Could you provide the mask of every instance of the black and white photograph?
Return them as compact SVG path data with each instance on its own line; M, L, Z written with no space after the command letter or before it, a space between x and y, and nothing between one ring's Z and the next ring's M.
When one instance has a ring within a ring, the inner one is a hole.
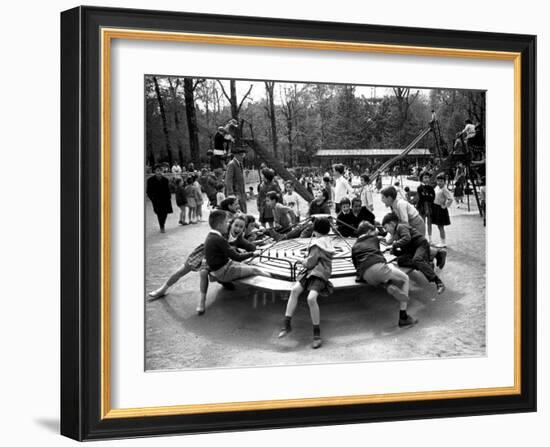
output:
M485 91L408 86L356 85L152 74L144 76L145 126L145 367L146 371L212 368L230 368L449 358L483 357L487 354L486 337L486 104Z

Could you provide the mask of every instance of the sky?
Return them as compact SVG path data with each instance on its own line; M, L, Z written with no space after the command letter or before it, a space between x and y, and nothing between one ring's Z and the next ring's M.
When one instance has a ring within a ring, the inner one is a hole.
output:
M263 100L266 96L265 86L263 81L252 81L240 80L236 82L238 102L240 102L242 98L248 91L251 85L253 86L249 96L253 102L257 102ZM391 87L371 86L356 86L355 93L357 97L364 96L368 98L372 96L380 98L389 95L393 95L393 90ZM289 86L294 83L277 82L275 88L274 101L276 105L281 105L281 90L285 85ZM228 95L229 93L229 80L222 80L225 89ZM413 89L416 90L420 90L421 94L427 96L429 93L430 89Z
M236 82L237 92L237 96L239 103L248 91L251 85L253 86L248 97L254 102L258 102L266 98L266 94L264 81L257 81L239 80ZM380 86L371 86L361 85L356 87L355 94L358 97L364 96L368 98L375 97L381 98L389 95L393 95L393 91L392 87ZM274 101L276 105L281 105L281 92L285 85L290 87L294 83L286 82L277 82L275 88ZM429 93L431 89L412 89L413 91L420 90L420 96L428 97ZM221 80L227 94L229 94L229 80ZM168 85L167 81L163 80L163 76L159 76L159 82L162 86L164 82ZM197 105L202 108L201 100L197 99ZM222 94L222 99L225 103L226 101ZM206 78L210 80L213 78ZM297 83L299 85L304 83Z

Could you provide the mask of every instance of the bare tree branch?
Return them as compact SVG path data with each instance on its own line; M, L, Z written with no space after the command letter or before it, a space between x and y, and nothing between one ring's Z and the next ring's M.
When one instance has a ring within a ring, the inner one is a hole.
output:
M237 112L240 112L242 106L245 100L246 100L250 93L253 87L253 86L251 83L249 90L247 92L243 97L240 103L237 108Z
M197 79L197 81L193 84L192 89L194 92L198 85L199 85L205 82L205 79Z
M230 96L227 93L222 83L218 79L218 82L222 90L222 92L226 99L230 102L231 102Z
M416 100L418 97L420 92L419 91L418 89L415 94L414 94L412 98L409 102L409 106L413 104Z

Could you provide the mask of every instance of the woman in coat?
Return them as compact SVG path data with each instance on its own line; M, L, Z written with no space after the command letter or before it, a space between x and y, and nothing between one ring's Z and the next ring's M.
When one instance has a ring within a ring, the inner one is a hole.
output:
M146 191L147 197L151 200L155 214L157 215L161 233L165 233L165 224L167 217L167 215L172 213L171 194L168 179L162 175L163 170L162 166L158 165L154 169L155 176L150 177L147 181L147 186Z

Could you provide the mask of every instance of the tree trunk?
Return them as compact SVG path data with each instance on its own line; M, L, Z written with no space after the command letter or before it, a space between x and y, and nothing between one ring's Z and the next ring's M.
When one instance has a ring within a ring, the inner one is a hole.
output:
M194 91L193 78L186 78L184 80L184 95L188 129L189 137L190 153L192 161L195 163L199 162L200 156L200 151L198 135L198 130L194 96Z
M149 142L147 144L147 158L148 162L152 169L153 167L154 169L155 162L155 158L153 149L152 144L153 143Z
M220 80L218 82L226 99L230 102L231 114L232 118L238 122L239 122L239 115L242 105L249 95L253 87L253 84L251 84L249 90L243 97L240 103L238 103L236 89L236 80L230 80L230 94L228 95ZM241 146L241 133L242 125L240 125L238 130L235 136L235 146Z
M289 112L287 116L287 133L288 147L288 151L290 162L292 165L293 155L293 140L292 136L293 128L293 112L291 108L289 108L288 111Z
M166 149L168 156L168 161L171 166L172 164L172 157L170 140L165 110L164 103L160 90L157 79L156 77L153 77L154 84L162 121L163 127L163 132L165 136L165 141Z
M239 119L239 113L237 100L236 87L236 81L234 80L230 80L230 94L231 114L232 118L238 121Z
M398 122L400 139L399 140L402 145L407 144L404 138L405 134L405 124L408 119L408 114L410 106L412 105L419 95L419 91L417 91L411 98L410 93L410 88L402 88L398 87L393 89L397 102L398 106L399 120Z
M169 79L169 83L172 100L173 112L174 118L174 122L177 133L176 141L178 149L178 155L180 167L184 165L183 147L182 140L181 124L178 107L179 107L178 99L177 95L177 91L180 84L180 79L177 79L174 86L170 77Z
M271 132L273 152L274 156L278 158L278 141L276 124L276 120L274 100L274 88L275 82L265 82L266 93L267 93L268 106L267 110L271 125Z

